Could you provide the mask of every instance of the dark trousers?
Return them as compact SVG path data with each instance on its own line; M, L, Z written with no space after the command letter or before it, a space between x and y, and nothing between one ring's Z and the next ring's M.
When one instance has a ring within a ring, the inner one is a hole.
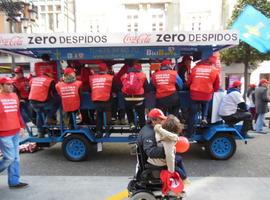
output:
M129 123L133 123L136 124L135 122L135 118L133 110L135 109L137 115L139 119L139 126L142 128L145 124L145 104L144 100L142 101L126 101L125 99L125 108L127 115L127 116Z
M250 112L246 111L247 112L241 111L237 111L237 112L231 115L227 116L221 116L221 117L225 122L225 123L229 125L233 125L241 121L243 121L243 125L241 131L241 133L244 137L247 133L247 131L252 129L252 116Z
M165 116L168 112L168 114L172 114L176 116L177 117L179 117L180 102L180 98L178 92L175 92L175 93L169 96L157 99L157 108L161 109L164 112Z
M200 110L202 114L202 119L207 119L208 114L209 102L210 101L197 101L191 100L190 109L190 114L188 122L188 127L189 135L195 134L195 126L199 123L198 121L199 114Z
M108 128L108 124L110 124L111 105L111 100L104 102L98 101L100 102L94 102L94 103L96 107L97 114L96 125L96 132L101 132L102 130L104 119L104 112L106 115L106 124Z
M46 120L48 124L48 120L51 120L55 118L56 111L57 111L60 106L60 102L59 99L52 99L50 100L45 102L31 101L30 99L30 103L33 109L36 113L36 122L37 128L40 133L42 133L44 132L44 128L45 120Z
M28 100L24 100L23 102L20 102L20 111L23 119L25 123L32 121L33 121L33 112L34 112Z
M182 157L179 155L175 155L175 171L178 172L182 180L186 179L187 178L187 174L183 164Z

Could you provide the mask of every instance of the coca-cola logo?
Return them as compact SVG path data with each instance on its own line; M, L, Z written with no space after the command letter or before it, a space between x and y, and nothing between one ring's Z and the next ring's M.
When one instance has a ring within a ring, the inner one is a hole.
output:
M125 35L125 36L123 40L124 43L139 44L150 43L151 39L151 34L144 34L134 35L129 34Z
M14 36L10 38L6 38L0 37L0 45L11 47L14 46L18 46L23 44L23 40L22 37L16 36Z

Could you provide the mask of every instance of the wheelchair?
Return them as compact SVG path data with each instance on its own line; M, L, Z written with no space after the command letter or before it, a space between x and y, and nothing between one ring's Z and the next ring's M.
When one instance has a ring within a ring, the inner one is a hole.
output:
M143 146L137 143L136 144L136 152L137 160L136 171L135 175L131 181L129 182L128 187L127 187L130 200L182 200L185 196L185 192L184 192L179 196L181 197L177 197L171 192L170 191L167 195L163 195L161 190L162 188L162 182L160 178L160 171L168 168L165 166L161 167L152 165L148 163L147 162L147 157L143 151L142 147Z

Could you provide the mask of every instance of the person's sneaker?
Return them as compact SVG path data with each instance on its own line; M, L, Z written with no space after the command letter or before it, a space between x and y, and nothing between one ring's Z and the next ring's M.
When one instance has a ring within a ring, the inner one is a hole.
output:
M121 125L127 125L127 123L125 119L121 119L120 122Z
M206 126L208 123L206 119L202 119L204 120L201 120L201 124L202 126Z
M130 129L135 129L135 127L134 123L130 123Z
M12 185L8 187L11 189L17 189L26 187L29 185L26 183L20 182L20 183L16 185Z
M183 183L185 187L190 185L191 183L191 181L187 178L183 180Z

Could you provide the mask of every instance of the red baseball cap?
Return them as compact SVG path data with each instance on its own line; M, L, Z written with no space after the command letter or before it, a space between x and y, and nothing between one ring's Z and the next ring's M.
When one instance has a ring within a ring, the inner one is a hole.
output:
M270 82L266 79L261 79L260 82L260 84L264 84L264 83L268 84Z
M99 63L99 65L98 66L100 71L106 71L107 70L107 66L106 63Z
M134 67L136 70L141 71L142 69L142 68L141 64L135 64Z
M249 87L252 88L256 88L256 84L250 84Z
M68 75L76 72L75 71L73 68L67 67L69 68L65 68L64 71L64 75Z
M234 81L232 85L232 87L236 88L237 87L241 86L242 82L241 84L241 81Z
M23 73L23 71L21 67L17 67L14 69L14 73Z
M148 117L151 118L168 119L167 118L161 110L157 108L155 108L149 111L151 112L148 113Z
M11 78L7 77L0 77L0 84L12 84L14 82Z
M161 62L161 66L163 66L172 65L172 64L171 60L167 59L166 59Z

